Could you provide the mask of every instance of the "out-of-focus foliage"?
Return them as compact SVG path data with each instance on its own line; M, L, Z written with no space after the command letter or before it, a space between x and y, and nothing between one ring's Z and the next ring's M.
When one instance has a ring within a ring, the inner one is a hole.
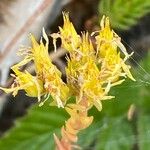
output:
M8 131L0 141L0 149L3 150L29 150L53 150L54 148L53 132L57 133L62 125L63 125L67 115L63 109L58 109L55 107L51 107L47 104L43 105L45 106L40 107L37 105L32 107L29 112L28 115L23 118L15 122L15 127Z
M150 131L150 111L149 106L150 108L150 83L147 82L150 81L150 65L149 67L150 53L147 58L141 63L141 67L136 68L133 72L134 72L134 76L137 82L128 81L118 87L115 87L112 92L113 95L116 95L116 98L112 101L107 101L103 102L104 110L98 113L96 109L92 109L90 113L94 116L95 120L93 124L87 129L80 133L79 138L79 144L82 145L83 149L104 150L110 150L111 148L117 150L123 149L124 150L128 150L132 149L134 145L139 146L140 150L148 150L150 146L149 140L150 138L149 129ZM61 109L57 109L49 106L46 104L41 107L35 106L31 108L27 116L20 120L16 122L16 126L7 133L0 141L0 149L3 150L27 150L25 149L32 150L43 149L45 150L50 149L54 150L53 139L53 133L59 132L60 128L66 119L66 114ZM136 117L133 117L134 120L128 121L127 117L127 113L129 108L131 104L134 104L136 108ZM135 134L135 128L138 131Z
M139 149L142 150L149 150L150 145L149 141L150 135L150 117L148 114L147 116L142 114L139 116L138 122L138 126L139 138L140 139L138 145L139 145Z
M130 29L129 28L137 23L139 19L145 15L146 14L150 12L150 1L148 0L113 0L101 0L99 4L99 11L100 15L104 15L109 16L112 24L113 28L124 30Z
M80 138L81 139L79 143L80 143L85 150L89 150L90 148L93 150L108 150L112 149L119 150L131 150L132 146L134 142L134 138L130 124L124 117L125 116L115 117L111 117L113 118L107 117L106 116L104 117L95 123L95 124L85 131L84 130Z

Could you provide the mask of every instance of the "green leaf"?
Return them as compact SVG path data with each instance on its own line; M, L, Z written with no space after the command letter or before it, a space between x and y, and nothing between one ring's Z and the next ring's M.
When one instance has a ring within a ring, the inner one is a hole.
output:
M127 150L131 149L132 146L134 142L134 139L132 131L130 126L128 122L122 118L113 118L109 120L107 120L106 128L103 130L102 131L100 135L99 133L99 141L97 145L96 144L96 149L99 150L109 150L113 148L113 149L118 150Z
M58 107L51 107L47 104L45 104L45 105L41 107L37 106L33 106L25 117L19 120L15 123L15 127L10 130L0 141L0 149L3 150L38 150L36 149L43 150L52 150L54 149L54 145L53 134L54 133L60 132L60 129L66 119L66 113L61 109L56 108Z
M128 150L132 148L134 141L134 137L130 125L124 117L117 117L113 118L105 117L100 121L96 122L90 127L86 130L82 132L81 133L79 139L79 144L82 145L83 149L88 150L92 149L93 150L108 150L112 149L119 150Z
M137 23L139 19L145 15L150 12L150 2L149 0L145 0L143 3L143 0L129 0L131 1L123 0L101 0L99 6L99 10L100 16L104 15L109 16L112 24L113 28L124 30L130 29L129 28Z
M138 120L138 144L140 148L140 150L149 150L150 146L150 141L149 143L150 139L150 118L149 114L148 116L146 116L142 114L141 114Z

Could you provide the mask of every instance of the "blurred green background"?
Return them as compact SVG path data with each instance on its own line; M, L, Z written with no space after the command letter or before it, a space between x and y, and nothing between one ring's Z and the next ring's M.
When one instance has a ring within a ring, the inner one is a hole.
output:
M88 30L91 32L99 29L99 21L103 14L110 17L112 27L118 35L122 37L122 42L126 47L129 53L135 51L129 63L132 65L131 73L132 72L136 82L130 81L127 79L123 84L113 88L110 94L115 96L115 99L103 101L103 109L100 113L94 108L88 113L95 117L93 124L88 128L80 133L78 143L82 146L83 150L150 150L150 51L149 53L150 45L150 0L73 0L61 8L59 14L52 25L46 27L48 29L56 33L58 25L62 25L62 18L61 11L69 11L72 20L76 28L79 33L84 30ZM68 116L64 110L49 106L47 102L42 108L36 105L34 100L29 101L27 97L21 96L25 93L20 93L16 101L10 102L12 98L8 97L8 100L4 107L2 114L1 112L0 123L1 136L0 143L0 150L53 150L54 146L53 133L60 134L60 128L64 123ZM64 56L60 59L65 62ZM52 47L52 43L50 43L50 48ZM19 101L23 101L20 105ZM19 111L17 107L20 107Z

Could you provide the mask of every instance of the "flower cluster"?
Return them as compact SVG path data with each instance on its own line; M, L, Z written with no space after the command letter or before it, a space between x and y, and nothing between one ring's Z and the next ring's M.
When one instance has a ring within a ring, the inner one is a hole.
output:
M66 84L62 81L61 77L61 73L57 68L55 65L53 65L49 57L48 50L48 45L49 43L48 38L43 28L43 37L47 43L44 45L41 38L40 44L37 42L33 35L30 35L31 43L32 43L32 47L25 51L20 51L21 55L25 54L25 58L20 62L12 67L12 71L13 70L15 74L11 75L16 78L15 79L13 84L12 84L11 88L0 88L1 89L5 91L6 93L13 92L14 97L17 94L18 90L25 90L26 94L29 96L34 97L38 97L38 101L42 103L39 104L42 105L48 98L51 95L54 100L54 104L57 104L58 107L64 107L65 104L68 96L69 89ZM22 72L20 71L20 67L30 62L30 61L34 61L36 74L35 76L31 75L28 71ZM44 100L40 101L42 96L44 97Z
M47 43L44 45L41 38L40 44L36 41L33 35L30 35L32 47L21 53L25 55L25 57L22 61L12 67L13 72L16 73L12 76L15 77L14 83L13 83L11 88L0 88L1 89L8 93L12 91L14 96L17 94L18 90L25 90L28 96L38 97L41 106L47 100L50 95L53 99L52 103L59 107L64 107L71 117L66 121L65 126L62 127L62 138L60 141L55 134L55 140L58 150L71 150L74 144L77 140L77 133L81 130L87 127L92 123L93 117L88 115L88 111L91 107L95 106L100 112L102 108L101 101L113 98L114 96L108 95L111 87L121 84L127 77L134 81L135 80L130 72L130 66L126 64L127 59L133 54L129 55L126 50L122 43L120 38L110 27L109 18L104 16L101 21L101 29L96 32L91 34L91 36L95 36L95 46L93 46L89 33L85 32L80 35L78 35L72 23L70 22L68 13L63 13L64 24L63 27L59 27L59 32L51 34L53 40L55 52L56 50L56 46L57 38L61 38L61 46L69 53L66 57L67 61L66 73L67 83L64 83L61 78L61 73L52 63L49 57L48 52L48 43L49 45L48 37L43 29L43 37ZM31 75L28 71L20 71L21 67L31 61L34 61L36 76ZM67 100L70 96L74 96L76 99L75 103L68 104Z
M88 108L91 108L93 105L97 107L98 111L102 109L101 100L111 99L114 96L108 96L108 91L109 93L111 87L120 84L124 81L124 78L128 77L132 80L135 81L130 72L130 66L126 65L126 61L130 56L121 42L119 37L114 31L110 29L110 25L108 17L103 16L101 23L101 28L96 37L95 36L96 42L96 48L94 48L90 39L88 33L82 33L82 36L79 36L74 28L73 24L69 20L68 14L64 14L64 26L61 28L59 33L52 34L52 36L56 42L56 38L61 38L62 46L65 49L69 52L69 56L67 59L68 65L66 69L67 80L67 84L70 90L76 97L77 103L81 101L83 97L86 97L88 104ZM123 58L121 58L121 55L124 55Z

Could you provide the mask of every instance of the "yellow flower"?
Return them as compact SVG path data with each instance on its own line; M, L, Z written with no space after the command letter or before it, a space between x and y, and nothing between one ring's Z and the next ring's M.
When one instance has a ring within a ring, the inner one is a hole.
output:
M77 51L80 55L80 52L83 57L82 59L87 57L91 57L89 58L93 59L94 62L96 58L95 55L95 51L91 41L89 38L89 36L88 32L86 33L82 33L81 42L79 49L79 51Z
M130 72L130 66L125 64L125 62L132 54L129 55L126 50L121 41L120 37L112 30L110 28L109 18L104 16L102 19L101 24L101 30L99 31L99 35L96 36L97 50L96 49L97 53L98 63L100 64L101 68L100 76L101 80L108 82L108 81L112 83L116 82L121 83L119 79L120 77L124 77L128 76L131 80L135 81L135 80ZM122 59L118 50L119 48L124 55L124 58ZM116 84L118 83L114 83Z
M12 87L7 89L8 88L1 88L0 86L0 89L4 90L7 93L13 92L13 95L16 96L18 92L18 90L25 90L25 92L26 92L28 96L35 97L41 98L40 97L40 95L43 91L42 81L35 79L37 78L33 76L28 72L27 71L23 72L19 71L20 70L16 67L12 67L12 69L15 73L17 75L13 75L14 78L15 76L14 84L13 82Z
M63 107L67 99L69 90L68 88L62 80L61 77L61 73L52 63L49 57L48 52L48 38L44 30L43 31L43 36L47 43L44 45L41 39L40 44L36 41L33 35L30 36L32 44L32 47L28 50L24 59L20 62L12 67L13 72L14 71L16 78L12 88L9 89L5 88L0 88L3 90L8 93L9 92L13 92L14 97L17 94L18 90L25 90L28 96L38 97L39 102L40 101L42 95L46 95L48 96L45 100L41 102L41 106L49 96L50 94L58 106L59 107ZM36 76L32 76L28 71L23 72L19 71L19 67L23 66L31 60L33 60L35 65L35 68Z
M68 65L66 69L67 79L68 86L70 87L70 91L75 95L77 99L77 103L79 103L82 99L85 96L88 101L88 107L92 107L94 105L99 110L103 109L102 108L101 100L104 100L114 98L114 96L108 96L108 92L110 91L111 87L122 83L124 80L123 78L127 76L131 79L135 81L135 80L130 72L130 66L126 65L125 62L130 56L126 51L126 50L120 41L120 39L115 32L110 29L110 26L109 19L104 17L103 18L101 22L101 29L98 36L96 36L96 52L94 49L92 44L90 40L89 41L88 33L82 35L81 39L81 43L79 47L69 52L70 56L67 61L68 61ZM118 50L118 46L125 56L122 60L120 53ZM65 24L65 19L64 22Z
M92 107L94 105L100 110L102 109L101 100L106 99L106 95L105 89L102 88L102 85L100 80L99 79L100 72L95 62L95 58L93 46L92 46L90 41L88 40L87 39L87 35L83 35L82 38L83 38L79 49L76 51L72 51L70 59L68 57L68 65L66 69L67 81L68 85L70 88L70 92L72 92L72 94L76 96L77 99L76 100L79 104L83 97L85 97L88 101L88 107ZM110 99L110 97L107 97L108 98ZM73 54L73 58L72 56Z
M61 38L62 46L65 49L70 52L73 50L76 50L80 45L81 41L80 37L77 33L72 23L73 22L70 22L69 18L69 14L67 13L63 13L63 17L64 23L63 27L59 27L59 29L60 33L54 33L50 35L53 37L54 41L53 41L55 49L56 49L56 40L57 38Z

